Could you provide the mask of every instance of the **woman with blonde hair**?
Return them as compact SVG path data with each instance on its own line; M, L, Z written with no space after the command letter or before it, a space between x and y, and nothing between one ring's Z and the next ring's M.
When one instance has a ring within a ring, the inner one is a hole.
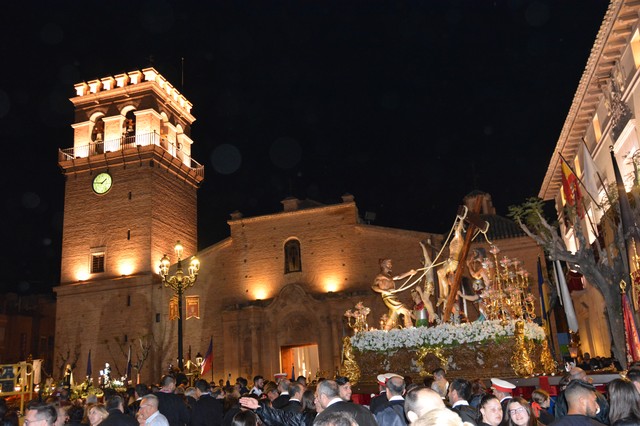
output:
M96 426L102 422L102 421L108 417L108 412L104 406L100 404L93 405L88 411L88 417L90 426Z

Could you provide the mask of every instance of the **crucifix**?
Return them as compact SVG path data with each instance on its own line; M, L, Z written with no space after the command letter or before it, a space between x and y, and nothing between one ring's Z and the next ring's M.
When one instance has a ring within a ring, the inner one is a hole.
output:
M470 247L476 229L484 229L484 233L488 228L489 224L485 221L481 219L479 214L481 209L482 197L477 197L473 209L467 213L463 220L468 223L468 227L465 236L464 242L459 254L458 259L453 259L458 261L453 280L448 295L443 312L443 322L448 322L455 302L457 297L457 293L460 287L465 263Z

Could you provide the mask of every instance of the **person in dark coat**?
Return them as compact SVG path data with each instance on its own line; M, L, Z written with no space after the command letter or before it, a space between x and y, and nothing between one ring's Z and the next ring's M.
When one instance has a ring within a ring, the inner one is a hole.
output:
M166 374L161 381L161 389L153 394L158 398L159 404L158 410L167 418L170 426L185 426L189 425L190 419L190 414L187 406L184 400L181 396L174 393L176 388L176 381L174 377Z
M106 402L106 408L108 412L108 417L100 423L105 426L139 426L137 420L132 416L124 413L124 403L123 398L119 395L112 395Z
M301 401L304 390L303 385L297 382L294 382L290 384L288 392L290 396L288 403L283 407L283 411L302 412L302 401Z
M471 396L471 383L465 379L457 378L450 383L448 391L448 399L451 406L451 410L457 413L463 421L467 422L475 426L478 415L477 409L469 405L469 399Z
M337 383L332 380L325 380L318 384L316 391L316 405L318 412L313 424L315 424L322 421L331 414L339 412L345 412L353 416L356 422L360 426L377 426L377 422L371 412L364 407L360 405L345 401L340 397Z
M280 394L276 399L272 401L273 408L282 409L289 402L290 396L288 391L290 383L289 379L283 378L278 383L277 388Z
M404 408L405 401L403 397L405 389L405 382L403 378L399 377L391 377L386 383L388 402L380 407L378 409L374 415L378 424L382 426L407 426Z
M193 408L191 420L191 426L221 426L223 419L223 409L222 400L214 398L210 393L209 383L205 380L201 379L195 382L196 394L198 398Z

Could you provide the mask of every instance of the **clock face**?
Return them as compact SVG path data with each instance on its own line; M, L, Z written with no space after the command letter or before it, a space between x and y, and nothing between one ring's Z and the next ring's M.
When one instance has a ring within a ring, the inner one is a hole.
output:
M110 190L112 185L112 178L110 174L106 173L100 173L93 179L92 187L95 193L100 194L104 194Z

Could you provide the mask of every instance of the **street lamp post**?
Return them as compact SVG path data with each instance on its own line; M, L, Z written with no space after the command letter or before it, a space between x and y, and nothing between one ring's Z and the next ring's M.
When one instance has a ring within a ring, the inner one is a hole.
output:
M165 287L170 287L176 294L178 301L178 366L181 373L184 369L182 321L183 314L182 302L184 291L195 284L200 266L198 259L194 256L191 261L188 270L188 275L183 274L182 259L183 246L178 241L174 249L177 259L176 272L174 276L169 276L170 258L165 254L161 260L160 267L160 273Z

